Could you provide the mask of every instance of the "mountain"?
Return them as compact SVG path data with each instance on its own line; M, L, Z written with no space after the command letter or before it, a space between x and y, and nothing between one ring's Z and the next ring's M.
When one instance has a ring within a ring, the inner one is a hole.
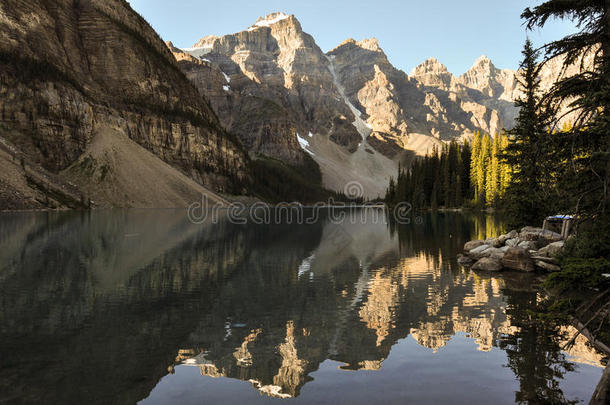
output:
M179 49L168 42L169 47L187 76L210 101L223 125L240 138L252 157L267 156L297 166L310 156L318 163L322 172L324 186L341 192L347 182L356 181L361 183L368 198L383 194L390 177L395 175L399 163L405 163L415 155L422 155L445 141L470 135L476 131L493 133L511 125L517 112L511 99L515 85L515 75L497 68L486 58L479 59L471 69L460 77L455 77L437 60L431 59L414 69L410 76L393 66L375 38L359 41L349 39L325 54L310 35L305 33L295 16L282 13L274 13L260 19L244 31L224 36L205 36L190 48Z
M158 207L187 206L189 198L200 198L202 191L217 199L208 189L229 192L241 192L240 184L247 180L247 157L239 141L225 131L208 102L184 75L172 54L151 27L123 0L32 0L27 2L7 0L0 3L0 83L0 163L3 169L0 174L0 208L76 207L85 205L88 199L101 206L145 206Z
M240 33L204 37L191 48L181 49L162 41L144 19L134 12L125 0L34 0L27 2L7 0L0 5L0 83L0 209L106 206L147 207L183 207L203 193L218 202L227 203L216 194L249 194L270 200L293 199L316 201L330 195L324 188L341 192L355 181L362 185L361 195L371 198L382 196L399 166L453 139L467 138L476 131L494 133L512 125L517 112L512 102L518 96L516 72L496 68L488 58L481 56L465 74L455 77L437 59L429 59L408 74L394 67L376 39L346 40L326 54L293 16L277 12L261 18ZM543 68L543 88L549 88L562 71L559 59Z

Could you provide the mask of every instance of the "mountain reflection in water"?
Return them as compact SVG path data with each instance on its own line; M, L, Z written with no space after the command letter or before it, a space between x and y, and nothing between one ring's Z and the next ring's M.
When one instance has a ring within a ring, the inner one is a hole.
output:
M567 353L559 349L573 331L541 324L530 315L539 300L536 276L520 274L488 275L461 269L454 259L466 240L499 234L503 226L491 217L456 214L425 215L421 225L391 225L367 215L361 223L362 211L350 211L354 218L338 225L323 219L312 225L236 225L225 222L193 226L183 211L120 210L83 213L41 213L1 214L0 220L0 399L10 402L79 403L164 403L268 401L274 398L295 398L300 401L397 402L411 399L419 403L448 400L488 403L536 403L545 398L560 403L588 399L601 375L602 357L589 347L581 336Z

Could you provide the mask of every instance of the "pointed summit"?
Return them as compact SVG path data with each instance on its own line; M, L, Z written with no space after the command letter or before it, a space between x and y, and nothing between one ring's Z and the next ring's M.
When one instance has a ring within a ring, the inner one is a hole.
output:
M371 38L365 39L358 41L352 38L348 38L342 42L337 46L329 51L328 54L330 55L337 51L341 49L351 49L355 47L363 49L368 51L377 52L384 54L383 50L380 46L377 38Z
M514 86L514 72L499 70L486 55L482 55L474 62L473 66L458 79L460 83L469 88L478 90L488 97L498 98L499 97L509 97L503 94L511 91Z
M447 67L441 63L435 58L431 57L417 66L411 71L410 75L415 76L423 74L436 73L449 73Z
M411 71L410 75L425 86L439 88L444 90L449 89L455 77L450 73L446 67L435 58L429 58Z
M482 55L476 59L473 65L470 70L480 69L483 68L488 70L489 71L495 70L496 68L490 58L485 55Z
M294 17L291 15L289 15L282 12L276 12L268 15L264 17L260 17L248 30L251 31L263 27L269 27L279 22Z
M366 49L372 51L381 51L381 49L379 45L379 41L375 38L368 38L370 39L365 39L357 43L357 45L364 49Z
M491 63L491 61L488 56L484 54L477 58L474 64L477 65L475 64L487 63Z

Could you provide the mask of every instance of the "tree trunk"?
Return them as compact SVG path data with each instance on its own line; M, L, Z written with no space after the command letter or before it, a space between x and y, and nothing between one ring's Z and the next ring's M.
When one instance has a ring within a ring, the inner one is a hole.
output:
M610 403L610 366L607 366L591 399L588 405L605 405Z

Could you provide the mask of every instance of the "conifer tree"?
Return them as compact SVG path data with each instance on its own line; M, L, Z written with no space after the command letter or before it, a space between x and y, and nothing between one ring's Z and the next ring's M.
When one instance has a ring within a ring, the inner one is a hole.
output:
M511 176L511 169L509 165L505 163L500 159L499 163L500 169L499 168L500 174L499 173L500 183L500 195L502 198L506 195L506 191L510 182ZM500 135L500 155L503 156L507 149L509 142L508 136L505 132Z
M539 53L533 47L531 41L527 39L522 53L523 57L519 84L525 95L516 101L516 105L520 108L515 127L509 132L510 140L503 157L505 163L511 166L512 172L511 180L506 193L506 209L509 214L509 222L514 226L542 224L542 220L549 212L548 200L545 199L541 184L543 173L541 169L546 165L548 146L546 140L549 136L548 129L549 121L547 112L541 107L540 80L539 75L541 66L538 62Z
M570 20L579 28L579 32L550 43L545 46L545 60L549 60L559 55L565 55L564 67L577 63L583 68L579 74L559 80L551 90L547 98L549 105L555 108L568 102L573 111L580 111L571 131L561 132L556 138L556 150L564 152L559 177L562 181L561 189L566 191L565 199L577 213L587 217L598 217L608 222L607 208L610 177L610 0L547 0L533 9L527 8L521 16L527 21L528 29L544 27L549 20L556 19ZM593 66L587 66L582 62L587 55L593 55Z
M470 170L470 180L473 190L474 194L473 196L475 204L480 204L480 195L481 193L478 187L478 168L479 158L481 147L481 137L478 131L474 133L472 143L471 149Z
M499 196L500 192L500 166L499 162L500 148L500 136L496 135L493 140L491 150L491 157L490 164L488 170L488 181L486 185L487 194L486 199L489 206L496 202Z
M487 194L487 190L486 186L488 178L488 169L490 164L491 152L491 144L490 137L486 134L484 134L481 140L481 145L478 158L476 163L477 169L477 189L479 193L478 197L477 202L481 204L485 204L487 202L486 198Z

